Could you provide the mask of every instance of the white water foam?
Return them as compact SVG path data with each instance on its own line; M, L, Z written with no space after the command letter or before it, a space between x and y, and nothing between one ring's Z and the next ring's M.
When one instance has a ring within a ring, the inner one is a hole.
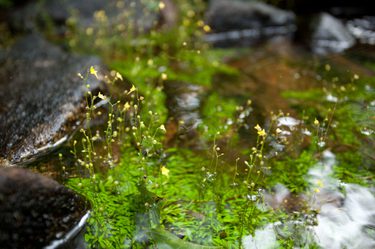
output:
M302 224L303 229L296 229L292 232L298 232L305 234L299 237L312 237L315 242L323 249L340 249L344 248L357 249L375 249L375 198L370 189L354 184L344 184L335 179L331 176L334 165L336 164L335 155L328 150L323 152L322 158L321 162L311 169L308 174L308 180L312 189L305 196L311 208L319 211L317 218L317 225L314 226L310 225ZM278 248L277 237L280 236L280 227L294 225L298 224L298 221L290 221L287 225L280 222L270 224L261 229L256 230L255 236L248 235L243 238L243 244L245 249L269 249ZM276 191L272 200L269 194L265 194L265 199L273 206L281 201L288 193L285 187L277 186Z

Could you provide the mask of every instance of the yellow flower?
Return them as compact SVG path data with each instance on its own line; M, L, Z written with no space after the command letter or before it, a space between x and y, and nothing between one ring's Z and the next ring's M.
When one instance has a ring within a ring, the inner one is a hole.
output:
M165 7L165 3L161 1L160 3L159 1L159 9L164 9Z
M205 26L204 24L203 29L205 32L210 32L211 30L210 26L206 25Z
M116 72L116 77L114 78L118 79L123 80L123 79L122 75L118 72Z
M163 175L167 177L169 177L169 169L164 166L162 166L161 169L162 176Z
M319 125L319 121L315 118L314 123L314 125L318 126Z
M100 92L98 94L98 98L103 99L101 100L105 100L107 97Z
M123 110L126 111L130 109L130 105L127 101L124 105L124 106Z
M258 134L258 136L264 136L262 137L266 136L266 134L265 130L260 127L258 123L254 128L255 129L259 132L257 132Z
M90 74L94 75L98 80L98 77L97 72L93 66L91 66L90 69Z
M258 135L260 136L264 136L262 137L266 136L266 133L264 129L263 129L259 131L258 130Z
M166 73L162 73L161 76L162 81L163 80L167 80L168 77Z
M159 129L164 132L166 132L166 129L164 125L162 125L164 124L160 125Z
M133 84L132 86L128 93L127 92L128 95L137 90L135 86Z

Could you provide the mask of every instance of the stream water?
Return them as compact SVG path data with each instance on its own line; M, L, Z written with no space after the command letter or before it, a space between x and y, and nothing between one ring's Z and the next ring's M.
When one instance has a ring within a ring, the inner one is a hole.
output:
M281 183L265 186L259 183L261 189L251 198L258 209L266 213L282 210L290 215L289 219L258 225L253 235L244 234L242 238L242 247L248 249L281 248L285 240L292 240L295 248L302 248L313 244L325 249L355 248L370 249L375 247L375 204L373 175L368 175L367 187L347 182L334 176L337 171L335 167L343 162L336 159L336 155L346 151L342 144L327 139L313 142L316 131L287 99L279 94L283 91L298 91L326 87L327 83L319 77L327 70L319 71L292 66L284 60L290 60L292 54L285 55L273 52L266 46L262 51L251 51L245 56L229 60L228 64L241 66L241 72L238 78L229 83L227 79L217 81L218 86L231 84L227 91L227 86L214 88L211 95L215 94L242 101L248 98L253 99L252 108L240 110L237 116L244 124L239 130L238 141L229 142L222 138L216 142L224 156L218 161L219 169L215 172L207 161L213 160L205 153L211 145L203 138L199 127L207 124L208 114L201 111L210 95L204 95L201 88L181 83L176 87L171 87L175 82L168 86L166 92L169 99L165 102L169 108L170 122L167 126L167 137L166 146L177 146L177 150L191 148L193 152L189 157L194 158L205 158L193 165L190 158L175 165L167 159L166 166L170 171L170 178L177 178L163 187L183 185L187 195L173 191L166 195L155 188L155 179L148 182L158 194L164 195L172 205L187 205L180 211L202 225L198 228L191 228L172 223L167 226L169 230L185 238L194 229L206 229L204 237L210 242L215 233L211 226L202 222L208 219L207 215L221 215L214 198L215 194L203 199L203 203L193 207L184 203L190 199L199 202L199 195L189 194L198 190L211 192L209 185L224 184L217 191L225 191L229 186L227 182L215 183L219 177L230 178L234 175L234 163L240 175L248 172L245 162L247 155L240 152L254 145L254 126L258 123L265 127L270 127L271 117L267 112L274 110L283 110L283 114L274 121L277 132L277 138L267 140L266 162L270 165L279 158L292 156L296 158L313 143L317 143L319 160L296 180L305 182L305 191L291 190ZM373 170L373 159L369 158L372 150L373 140L372 124L364 120L361 125L363 143L371 146L366 149L358 149L363 151L365 168ZM307 108L315 108L322 99L332 108L346 98L345 94L338 99L332 89L308 103ZM54 175L60 180L83 174L74 167L63 174ZM51 173L51 166L58 162L48 161L37 165L39 171L45 167ZM278 171L273 172L272 168L264 173L265 178L271 176L276 179L282 177ZM336 126L341 124L333 118L332 127L324 128L323 132L334 132ZM355 73L357 63L343 58L345 66L350 65ZM365 103L370 118L373 108L373 102ZM74 162L74 158L65 153L64 157L65 163ZM235 117L226 117L225 125L231 126ZM218 113L226 102L215 103ZM194 234L196 243L203 243L202 237ZM257 66L250 63L256 56ZM372 86L368 84L366 90L373 91ZM230 205L223 207L228 213L230 209ZM235 194L223 198L237 198ZM183 126L178 127L181 120L184 122ZM237 176L242 182L245 177ZM335 56L333 61L341 61ZM263 65L258 71L257 65ZM294 175L289 181L295 181ZM220 223L216 218L212 219Z
M6 165L25 166L70 188L90 202L91 210L79 213L66 234L57 233L45 248L224 248L269 249L278 248L375 249L375 52L375 17L365 15L338 19L327 14L303 17L302 24L296 22L296 14L262 4L237 3L215 7L196 1L208 8L204 21L197 17L199 10L181 5L184 15L182 20L174 20L176 15L164 16L163 11L175 11L172 1L151 2L146 7L155 12L141 12L143 1L128 5L136 8L135 18L150 14L148 21L139 27L116 24L128 3L118 1L106 6L107 13L99 9L83 18L66 17L66 25L36 38L44 44L39 51L42 57L50 54L42 48L50 47L62 60L57 62L52 73L47 62L34 66L49 72L49 79L43 78L43 84L55 86L55 75L63 64L80 58L84 63L95 62L87 71L68 81L75 101L67 112L55 113L61 103L54 98L53 86L46 97L54 100L54 108L43 107L52 117L57 116L61 124L50 131L51 136L35 146L31 141L32 160L12 160L12 155L0 151ZM100 60L75 57L44 39L43 35L65 44L72 51L98 54L109 67L104 69ZM35 131L46 129L48 123L42 110L35 119L36 130L31 123L19 134L33 141ZM27 77L19 77L19 94L12 101L14 108L22 108L17 104L24 94L22 89ZM22 151L22 139L4 132L10 140L14 138L15 149ZM303 22L320 23L306 35ZM5 60L8 66L2 75L10 76L11 60ZM4 117L3 122L17 131L17 126ZM17 57L14 63L27 64L35 60L32 56L26 63ZM33 80L38 84L39 70L33 70ZM135 28L137 35L129 36L126 28ZM28 108L35 99L33 94L24 105ZM70 68L61 81L73 77ZM15 89L10 83L0 95ZM0 105L0 114L9 107ZM168 24L157 23L167 17ZM17 21L10 26L17 29ZM23 112L18 121L28 114ZM88 102L84 108L82 98ZM3 195L0 191L0 208ZM75 29L68 29L76 22ZM32 88L36 95L41 92ZM67 92L61 88L60 95Z
M337 163L335 159L335 155L327 150L323 152L322 161L310 169L306 177L309 182L309 192L303 194L310 207L318 210L317 221L316 225L304 224L299 221L295 221L285 224L279 222L267 225L263 228L256 231L254 236L244 236L243 241L245 248L277 248L279 245L276 239L279 236L285 236L283 229L287 225L293 234L293 238L300 239L300 246L311 243L314 239L321 248L330 248L334 249L345 248L364 248L369 249L375 247L374 234L374 212L373 208L375 204L374 189L362 187L358 185L344 183L332 177L333 168ZM272 200L280 205L290 193L288 189L283 186L279 186L274 195L267 194L267 200ZM269 240L265 244L264 240Z

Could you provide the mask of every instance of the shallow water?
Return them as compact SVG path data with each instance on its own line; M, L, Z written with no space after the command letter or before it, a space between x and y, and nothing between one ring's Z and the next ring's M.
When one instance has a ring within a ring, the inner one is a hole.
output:
M277 130L266 142L266 165L278 160L284 156L299 155L314 142L314 135L326 133L324 127L317 128L311 125L314 120L310 117L310 125L301 113L298 105L282 96L282 92L290 90L307 90L331 86L324 74L329 74L327 65L310 67L316 58L302 64L300 60L304 54L295 57L295 53L278 52L266 46L254 51L248 51L242 55L228 59L226 63L241 69L239 76L235 79L223 79L217 82L211 91L221 97L238 101L242 106L235 116L227 116L223 123L229 130L228 134L216 141L215 153L211 153L211 145L199 128L210 118L202 111L210 94L202 95L202 88L182 84L181 89L170 94L171 110L179 109L177 114L170 110L170 116L178 121L182 119L190 130L194 129L194 136L188 137L188 143L179 143L174 152L169 152L160 159L169 170L169 180L163 183L164 187L160 191L159 180L149 175L149 190L163 197L167 204L166 209L173 207L186 218L166 223L167 230L198 244L213 244L216 235L215 226L229 234L232 230L226 231L226 223L218 218L222 215L237 216L236 207L246 206L247 200L258 209L267 212L282 210L290 217L286 220L252 225L255 230L253 236L245 232L242 236L242 247L247 248L279 248L287 239L293 239L294 248L305 245L316 244L323 248L358 248L369 249L375 246L374 230L375 204L373 185L366 187L341 181L333 176L337 163L336 154L340 155L342 148L335 142L323 141L317 142L320 148L316 154L320 161L311 167L302 178L307 184L307 191L291 191L285 186L276 182L265 186L260 182L256 183L259 188L248 193L240 186L249 172L245 162L257 136L253 126L260 124L267 129L271 129L271 122ZM72 177L87 175L87 170L75 168L74 157L70 156L67 147L63 165L69 165L61 175L59 160L38 163L39 170L45 167L48 173L63 182ZM346 98L338 93L327 91L320 97L332 106L341 105ZM360 140L371 145L373 126L365 124L361 130L368 140ZM263 168L258 165L265 179L271 176L278 179L277 170ZM335 55L332 64L347 69L347 63L341 64L348 58L340 59ZM173 158L183 155L187 144L200 144L200 146L188 146L192 151L175 162ZM314 110L321 100L310 99L306 106ZM353 71L363 67L354 61L348 68ZM274 121L268 111L282 110ZM249 98L253 100L252 107L248 109L243 102ZM99 143L98 153L104 156L107 151L100 147L104 143ZM216 103L218 112L225 102ZM183 186L184 191L174 190L177 186ZM142 232L135 236L147 236L147 232ZM235 127L240 119L244 126ZM328 132L333 132L337 123L333 125ZM217 120L216 125L221 126L222 120ZM367 159L369 165L373 165L372 159ZM299 213L298 219L294 217L293 213ZM173 137L179 141L184 138ZM234 246L240 246L232 241ZM258 174L256 170L251 174ZM218 202L219 197L224 199Z
M176 48L188 53L192 58L177 58L158 54L165 44L159 44L154 48L136 51L137 40L131 41L131 46L125 50L110 51L102 56L108 61L122 59L112 66L130 80L119 83L113 95L122 101L115 103L121 110L128 108L132 114L120 116L128 121L120 124L117 118L112 127L128 128L124 136L111 137L115 142L106 140L109 113L112 107L107 101L100 109L102 120L87 128L95 136L93 160L87 161L82 132L76 133L73 139L57 151L31 165L33 169L66 184L89 199L93 205L92 216L87 235L88 242L104 248L105 243L128 247L134 242L145 248L154 242L169 248L183 242L192 242L186 248L200 248L199 245L214 245L226 248L298 248L317 246L325 249L354 248L370 249L375 247L374 156L374 96L368 96L374 93L375 53L373 48L361 46L353 48L346 53L321 57L312 54L285 36L295 31L295 26L251 30L233 31L218 34L210 33L202 38L209 42L220 43L244 41L247 46L265 35L272 38L258 46L220 50L205 46L201 48L223 55L208 63L196 55L205 51L191 47L186 51L187 42L183 41ZM208 84L196 80L201 72L218 66L220 60L234 71L214 73L213 81ZM368 44L372 42L365 32L360 33L355 25L364 21L348 22L354 35L362 35ZM324 46L335 47L342 44L322 41ZM177 68L176 72L169 72L168 63ZM176 38L174 32L170 39L163 43L172 43ZM129 94L132 83L138 89ZM167 63L156 56L168 57ZM155 233L155 228L162 229L163 233ZM72 155L72 150L77 150L77 156ZM168 77L182 79L169 81Z
M294 233L301 233L304 238L310 237L317 243L320 247L325 249L354 248L362 248L367 249L374 248L375 244L375 239L373 235L375 222L375 210L374 212L375 202L374 189L362 187L354 184L345 184L336 179L331 176L333 168L336 163L334 154L327 150L325 150L321 161L309 171L307 178L310 183L310 192L304 193L303 194L310 207L318 210L316 225L300 224L303 229L291 231ZM263 228L256 231L254 236L245 236L243 239L244 248L255 248L262 249L278 247L277 237L283 236L278 231L278 227L287 225L279 222L267 225ZM283 186L279 186L278 189L274 195L267 194L268 201L273 201L279 204L291 193ZM270 238L267 243L263 243L266 238Z

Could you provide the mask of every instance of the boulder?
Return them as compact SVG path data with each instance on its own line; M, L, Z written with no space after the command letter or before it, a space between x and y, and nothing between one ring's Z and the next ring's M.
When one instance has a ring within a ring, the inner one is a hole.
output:
M362 43L366 44L375 45L375 16L364 16L366 17L358 18L354 19L347 22L347 26L350 32Z
M79 125L85 113L86 97L86 91L98 92L102 86L100 80L88 73L89 66L95 66L98 71L103 67L99 59L92 57L73 55L67 53L37 35L29 35L19 40L8 50L0 54L0 161L4 164L11 164L26 163L31 161L66 141ZM77 72L87 76L86 80L79 78ZM90 85L88 90L86 84Z
M134 28L141 31L153 28L159 21L162 17L162 12L160 11L157 3L147 4L139 0L134 1L128 0L123 0L119 1L115 0L104 1L100 0L87 0L83 1L69 0L57 0L53 1L32 1L27 4L17 8L10 15L9 22L14 30L19 31L28 32L50 27L52 23L59 34L65 32L68 19L70 24L74 24L75 28L84 31L89 27L98 26L104 22L116 29L119 25L126 26L130 23L134 24ZM171 2L168 0L167 3Z
M310 28L311 32L309 44L313 52L318 54L337 53L341 52L351 47L355 44L355 39L342 22L338 19L329 14L325 13L321 13L313 18Z
M372 7L372 2L367 0L358 0L354 1L348 0L294 0L293 1L287 0L280 0L276 1L268 1L280 8L285 9L291 10L299 16L304 17L308 15L324 12L327 12L341 18L351 18L361 16L374 14L374 11Z
M296 28L295 21L295 16L292 12L279 9L261 2L253 1L246 1L211 0L206 16L206 22L210 27L213 33L207 35L206 39L211 42L220 46L227 41L233 40L242 41L246 40L246 43L252 43L277 36L288 36L292 35Z
M0 168L0 248L42 248L50 246L46 248L84 248L76 246L82 246L83 237L79 240L77 237L83 228L88 215L88 211L89 205L82 197L54 181L48 178L25 169L13 167L9 168Z

